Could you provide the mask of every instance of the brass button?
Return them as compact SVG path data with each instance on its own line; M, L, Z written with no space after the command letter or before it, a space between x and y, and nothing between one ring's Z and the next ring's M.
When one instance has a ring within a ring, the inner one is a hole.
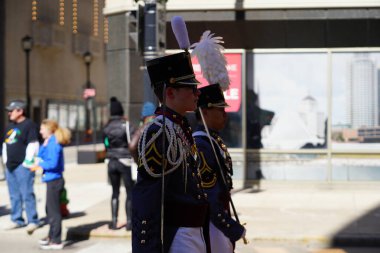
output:
M147 231L143 230L142 229L141 234L146 234L146 232Z
M198 195L198 199L201 199L201 195Z
M142 224L146 224L147 222L148 221L144 220L143 219Z
M193 171L192 176L195 177L195 173Z
M145 244L145 240L141 240L140 242L141 244Z
M230 226L230 224L226 224L226 227L229 228Z
M225 219L222 219L223 224L225 221Z
M204 193L205 198L207 198L208 194L207 196L207 193Z
M219 217L223 216L219 213L218 216Z
M200 184L197 184L197 188L200 188Z

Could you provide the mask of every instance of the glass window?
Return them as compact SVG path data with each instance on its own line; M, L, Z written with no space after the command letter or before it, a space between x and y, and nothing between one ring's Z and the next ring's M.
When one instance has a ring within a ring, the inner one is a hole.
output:
M242 146L242 116L241 107L238 112L228 112L227 115L227 120L226 124L224 128L220 133L221 136L224 141L229 148L241 148Z
M226 58L227 64L227 69L230 82L228 89L224 91L224 95L226 103L230 105L226 109L228 119L225 128L221 132L221 136L226 144L230 148L242 148L242 79L242 57L243 57L242 53L227 52L223 54ZM196 78L201 84L199 88L209 84L207 80L203 77L200 65L196 57L192 59L193 68ZM193 126L196 121L194 115L190 115L190 122Z
M77 116L78 118L77 107L76 105L69 105L69 115L70 115L68 119L69 120L68 125L69 128L74 130L75 128L76 130Z
M328 171L328 160L324 154L295 154L297 153L275 154L249 154L248 156L247 167L249 168L247 171L247 176L249 180L258 180L262 179L273 180L318 180L322 181L327 179Z
M332 82L333 88L332 97L332 148L335 150L349 150L354 151L367 150L380 150L380 139L379 104L380 69L378 64L380 63L380 52L337 52L332 54Z
M81 131L85 130L85 106L83 105L78 105L78 130L83 130Z
M50 119L52 119L58 121L58 104L54 103L48 103L47 117Z
M102 114L103 110L101 109L104 108L100 105L99 104L96 108L96 130L101 130L102 128Z
M59 109L59 118L58 123L60 127L68 127L68 105L66 104L60 104Z
M253 55L253 64L254 84L247 84L247 147L280 150L288 149L292 150L297 149L326 148L327 96L327 65L328 61L326 53L292 53L257 53Z

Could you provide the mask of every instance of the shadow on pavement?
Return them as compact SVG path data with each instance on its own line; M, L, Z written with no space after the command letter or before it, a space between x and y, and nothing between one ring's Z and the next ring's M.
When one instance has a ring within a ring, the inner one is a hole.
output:
M91 231L96 229L100 227L106 225L104 224L109 224L109 221L101 221L93 223L87 224L86 224L74 227L72 227L68 228L66 236L66 241L74 242L72 244L78 241L88 240L90 237Z
M332 236L331 243L332 247L348 248L352 247L380 247L380 206L377 206L359 218L352 221L346 226L339 230L336 234ZM351 253L351 251L347 248L346 252Z
M258 193L263 192L266 190L253 188L251 190L246 193Z
M6 215L10 214L10 209L5 206L0 206L0 217Z
M71 213L67 216L62 218L66 220L68 219L72 219L84 216L86 215L86 212L70 212Z

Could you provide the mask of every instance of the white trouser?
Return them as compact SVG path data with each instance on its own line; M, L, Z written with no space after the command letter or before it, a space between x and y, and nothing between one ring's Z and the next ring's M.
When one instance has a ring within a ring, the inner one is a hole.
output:
M217 228L210 221L210 234L211 252L214 253L233 253L233 246L230 240Z
M170 248L169 253L206 253L207 251L205 242L203 234L203 229L200 227L180 227L177 231Z

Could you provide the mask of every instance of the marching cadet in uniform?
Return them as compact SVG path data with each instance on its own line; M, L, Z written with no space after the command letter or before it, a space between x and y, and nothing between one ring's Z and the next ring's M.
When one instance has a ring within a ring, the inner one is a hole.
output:
M147 68L154 91L162 105L156 109L156 118L146 126L139 142L138 177L133 193L132 216L133 223L132 234L132 253L139 253L203 253L210 252L208 227L209 223L208 212L209 208L206 194L202 190L200 176L198 172L198 155L190 126L184 115L188 111L196 110L199 93L197 86L199 82L195 79L190 56L188 52L183 52L147 61Z
M218 132L223 129L227 119L225 109L228 105L225 102L222 90L218 84L214 84L200 89L201 93L198 103L199 109L203 112L204 119L209 131L210 137L208 137L204 124L199 125L193 135L195 139L201 162L200 171L202 179L202 185L207 193L210 204L210 231L211 251L219 253L232 253L234 249L234 243L245 235L245 228L233 219L229 208L230 192L232 188L232 161L226 146ZM211 145L210 138L212 140L215 151ZM197 117L200 121L199 111Z
M225 101L221 84L227 90L229 83L228 73L225 66L226 62L224 57L220 52L223 48L217 43L221 43L221 37L213 37L208 30L203 35L200 42L195 44L196 46L193 53L198 59L201 65L203 75L211 85L199 89L201 93L198 102L198 108L196 112L196 117L200 123L193 134L200 157L201 162L200 169L203 187L207 193L210 206L210 232L211 252L222 253L230 253L234 252L235 242L243 237L245 244L245 229L239 222L231 199L230 192L232 188L232 160L225 144L219 134L224 127L227 119L227 115L225 109L228 105ZM230 202L233 209L236 220L232 218L230 207Z

